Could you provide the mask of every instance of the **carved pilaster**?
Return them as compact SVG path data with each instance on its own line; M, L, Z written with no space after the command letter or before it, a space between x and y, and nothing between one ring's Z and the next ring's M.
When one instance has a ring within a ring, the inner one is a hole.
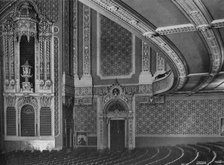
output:
M36 63L36 66L38 66L36 73L37 75L37 81L36 79L37 88L39 92L51 92L52 88L52 79L53 77L52 72L53 74L51 67L52 69L52 57L54 53L53 52L53 31L54 27L53 26L50 22L43 18L40 22L39 25L40 34L39 41L39 57Z
M154 82L154 77L152 75L150 71L150 63L151 49L149 44L145 42L142 41L142 70L139 77L139 84L152 84L153 80Z
M77 78L78 78L78 39L77 41L78 35L78 7L77 0L73 0L73 54L74 68L73 66L74 70L74 77Z
M14 44L13 27L13 21L11 21L10 19L3 23L3 45L4 69L4 80L5 92L15 92L15 83L16 85L15 78L15 61Z
M164 58L163 58L158 54L160 53L156 53L156 74L164 73L165 71L165 62Z
M91 12L90 8L85 5L83 5L83 73L82 77L80 81L77 85L82 86L92 86L91 66L91 60L90 41L90 37L91 19Z

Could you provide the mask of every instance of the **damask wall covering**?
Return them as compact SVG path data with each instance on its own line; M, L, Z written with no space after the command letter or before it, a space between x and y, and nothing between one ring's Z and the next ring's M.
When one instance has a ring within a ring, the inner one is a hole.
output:
M167 97L165 103L161 104L140 103L140 97L136 98L136 136L149 135L147 136L156 135L186 135L193 136L197 135L208 136L220 136L220 118L224 116L224 98L212 98L200 97L200 96L192 98L180 97L179 98L169 96L171 97Z
M104 16L101 15L100 18L100 65L100 73L102 77L115 76L125 76L129 75L133 70L133 51L132 47L134 46L133 44L132 33L127 30L121 26L114 22Z
M75 131L84 131L89 133L90 134L96 135L96 129L97 123L96 125L97 117L97 108L96 101L94 98L93 104L85 105L77 105L76 104L74 113L75 119Z

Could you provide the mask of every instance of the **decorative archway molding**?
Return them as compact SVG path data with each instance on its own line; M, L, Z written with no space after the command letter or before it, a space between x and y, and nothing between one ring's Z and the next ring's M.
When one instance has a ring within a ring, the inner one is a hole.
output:
M37 115L38 117L38 111L39 107L38 105L38 101L35 97L31 96L27 97L19 97L17 103L18 110L17 108L18 114L18 120L20 127L19 129L18 127L19 132L18 133L19 137L21 134L21 113L22 107L26 106L24 105L29 105L33 107L34 111L34 118L35 122L34 120L35 126L38 122L39 123L38 119ZM36 130L35 131L36 133Z

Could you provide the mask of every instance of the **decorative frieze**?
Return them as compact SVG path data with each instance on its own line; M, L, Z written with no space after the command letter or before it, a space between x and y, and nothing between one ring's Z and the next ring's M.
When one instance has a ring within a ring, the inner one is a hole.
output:
M92 87L76 87L75 90L75 96L85 96L92 95Z
M103 86L101 87L94 87L93 89L94 93L93 91L94 95L96 95L103 96L107 94L109 91L108 86Z
M79 98L75 98L75 103L73 103L77 106L78 105L92 105L93 101L93 97L81 97Z

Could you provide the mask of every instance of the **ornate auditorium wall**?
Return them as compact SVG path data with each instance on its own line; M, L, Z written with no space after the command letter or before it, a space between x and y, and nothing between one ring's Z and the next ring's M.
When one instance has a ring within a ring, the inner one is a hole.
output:
M75 128L75 132L85 132L87 133L89 138L91 137L95 137L96 136L97 126L97 101L91 97L86 97L88 98L76 98L74 112L74 116Z
M88 98L82 98L78 99L76 98L75 106L74 111L74 120L75 130L76 134L81 133L86 133L88 138L88 143L86 144L90 146L94 146L98 145L96 143L97 123L97 103L96 99Z
M217 138L221 138L220 134L221 126L221 117L224 117L224 112L223 108L224 104L224 98L221 96L194 96L190 97L178 96L174 97L168 96L162 104L141 103L141 97L136 97L136 130L137 146L142 144L144 142L148 141L148 143L151 143L153 137L163 143L173 141L171 142L176 142L180 141L181 143L188 142L196 142L200 139L201 140L216 140ZM182 140L178 138L183 138Z
M75 106L75 130L78 131L83 131L87 132L91 134L96 134L96 104L92 105L81 105Z

